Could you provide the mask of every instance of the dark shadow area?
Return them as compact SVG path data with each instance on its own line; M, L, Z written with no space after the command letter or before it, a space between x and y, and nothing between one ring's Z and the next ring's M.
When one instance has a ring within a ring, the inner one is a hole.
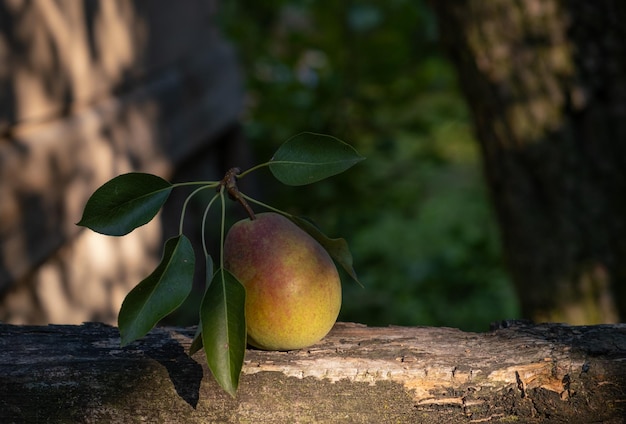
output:
M153 331L139 341L123 348L119 347L119 332L117 328L98 323L87 323L81 326L42 326L38 327L0 326L0 392L0 422L82 422L88 416L99 416L103 421L133 413L115 405L142 405L169 396L165 390L170 380L178 396L194 409L198 405L200 387L203 376L203 367L188 356L180 343L162 331ZM7 332L15 332L12 338L5 337ZM102 405L107 405L108 412L101 410Z
M11 126L15 121L15 94L10 80L8 77L11 69L6 57L1 56L2 62L0 65L0 138L9 132ZM7 33L12 33L14 23L4 4L0 4L0 28L4 28ZM3 45L10 45L12 41L10 37L6 35L3 31L0 35L0 43Z
M203 367L191 358L185 351L182 345L177 341L172 338L163 341L161 338L159 344L150 343L149 340L137 342L140 347L145 347L145 355L160 363L167 371L177 393L182 399L195 409L199 399L199 393L203 375Z

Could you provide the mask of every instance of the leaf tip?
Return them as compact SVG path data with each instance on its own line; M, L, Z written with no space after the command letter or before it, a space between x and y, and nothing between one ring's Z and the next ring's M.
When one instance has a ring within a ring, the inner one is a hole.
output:
M364 289L365 287L360 281L358 278L354 277L353 276L353 280L358 284L360 288Z
M125 347L134 341L135 340L129 340L125 335L120 332L120 347L123 348Z
M223 388L233 399L236 398L237 388L237 386L232 386L234 387L223 387Z
M76 226L78 226L86 228L90 228L89 225L88 220L84 214L83 215L78 222L75 223Z

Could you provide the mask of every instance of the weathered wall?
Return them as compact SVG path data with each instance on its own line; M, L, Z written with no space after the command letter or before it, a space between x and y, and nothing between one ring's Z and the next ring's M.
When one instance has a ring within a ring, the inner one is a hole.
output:
M78 323L85 320L114 321L121 302L129 289L153 269L160 256L160 245L169 225L158 219L124 238L103 237L76 227L86 200L98 186L117 175L131 171L150 172L174 180L182 166L187 178L218 178L226 156L245 156L245 145L235 130L242 103L241 79L233 49L220 38L213 21L217 1L189 0L182 5L164 0L57 1L47 0L32 2L14 0L0 3L0 321L19 323Z

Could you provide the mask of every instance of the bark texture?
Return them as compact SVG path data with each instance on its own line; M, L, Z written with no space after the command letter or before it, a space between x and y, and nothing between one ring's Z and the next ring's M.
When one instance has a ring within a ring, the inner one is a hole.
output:
M566 321L572 323L615 322L626 315L626 122L626 3L617 0L563 2L556 0L512 2L505 0L432 1L438 19L443 43L457 67L461 85L470 106L483 153L485 171L501 227L505 252L521 302L523 315L538 321Z
M597 422L621 423L626 413L626 325L574 327L556 324L534 325L507 322L487 333L468 333L448 328L404 327L370 328L357 324L339 323L321 343L304 350L281 352L248 350L236 399L221 391L208 371L202 351L190 358L186 353L195 330L191 328L160 328L125 348L120 348L118 329L100 324L87 324L80 326L22 326L0 325L0 422L117 422L192 423L196 422L315 423L439 423L506 422L542 423Z

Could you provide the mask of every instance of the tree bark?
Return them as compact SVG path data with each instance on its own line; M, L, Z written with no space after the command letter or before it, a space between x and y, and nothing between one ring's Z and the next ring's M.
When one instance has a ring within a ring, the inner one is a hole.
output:
M285 352L247 351L237 397L232 398L219 388L208 371L202 351L190 358L186 353L194 333L194 328L158 328L139 341L120 349L118 329L101 324L86 324L82 326L22 326L0 325L0 422L158 422L162 423L227 422L289 423L298 422L416 423L525 422L621 422L626 410L626 325L575 327L557 324L535 325L507 322L487 333L468 333L448 328L403 327L373 328L340 322L322 342L307 349Z
M626 113L626 3L616 0L563 2L555 0L514 2L503 0L432 1L439 24L442 41L458 70L461 86L469 103L483 154L485 172L501 228L504 249L525 317L540 321L548 320L575 323L615 322L626 315Z

